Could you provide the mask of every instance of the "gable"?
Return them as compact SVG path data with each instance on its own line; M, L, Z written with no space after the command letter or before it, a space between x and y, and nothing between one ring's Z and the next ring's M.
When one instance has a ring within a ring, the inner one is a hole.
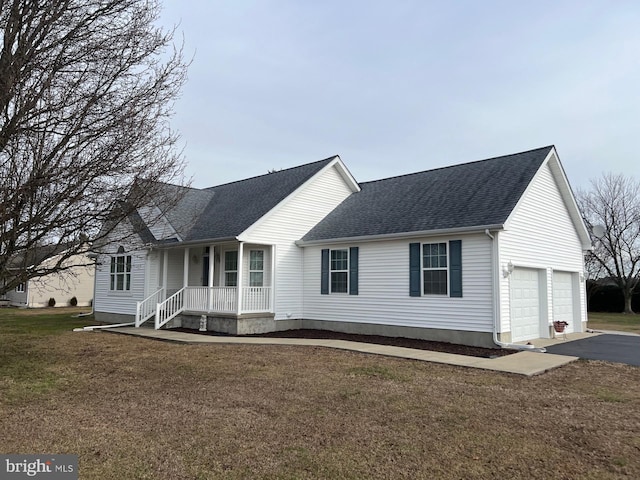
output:
M554 148L549 154L512 211L505 223L505 229L510 230L518 220L535 226L547 234L567 235L570 230L572 236L581 246L582 250L587 250L592 246L589 234L578 207L574 196Z

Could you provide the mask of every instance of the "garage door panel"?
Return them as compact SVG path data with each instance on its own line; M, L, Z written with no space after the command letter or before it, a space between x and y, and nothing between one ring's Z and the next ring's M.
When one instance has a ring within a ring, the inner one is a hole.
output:
M553 321L564 321L569 323L566 332L571 332L575 331L574 306L575 301L574 297L573 280L574 282L573 274L568 272L554 272L553 277Z
M539 275L538 271L533 269L515 268L511 276L512 288L512 341L523 341L540 337L540 298Z

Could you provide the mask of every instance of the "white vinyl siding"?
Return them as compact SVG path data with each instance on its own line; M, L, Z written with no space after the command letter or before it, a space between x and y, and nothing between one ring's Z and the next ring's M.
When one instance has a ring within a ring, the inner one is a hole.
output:
M581 321L586 321L586 307L584 291L584 282L580 280L580 275L583 271L583 255L582 246L573 222L569 214L549 165L545 163L537 174L508 220L505 231L499 233L500 291L501 332L507 332L511 330L510 322L511 316L509 301L512 287L510 275L505 276L501 274L509 262L518 267L542 269L546 278L544 295L541 299L542 317L550 323L553 316L553 270L560 270L575 273L580 283L580 292L576 297L576 310ZM548 336L548 332L541 329L541 335ZM577 326L577 331L581 331L581 326Z
M303 310L303 249L293 243L301 238L349 195L353 192L336 168L332 166L314 177L306 184L283 203L277 207L243 237L252 243L261 243L274 245L276 258L275 289L275 319L302 318ZM317 283L319 293L319 271ZM245 246L245 251L253 247ZM265 278L269 278L270 274L265 274ZM316 263L321 263L316 258Z
M491 253L490 239L485 235L465 235L452 238L431 238L417 239L421 244L446 242L455 239L462 239L463 290L465 297L453 298L436 295L409 297L409 241L403 240L381 241L356 244L351 242L347 245L331 245L333 249L346 248L350 246L359 246L359 292L358 296L338 295L322 295L320 286L321 276L321 246L305 247L304 319L343 322L383 324L389 325L486 332L492 332Z
M99 255L95 276L96 280L96 292L94 300L94 311L99 312L135 315L136 309L136 302L145 299L145 280L147 251L143 249L142 242L136 237L131 237L126 247L126 254L132 256L131 277L130 291L110 291L110 257L117 254L118 244L110 245L109 251ZM128 222L124 222L113 235L117 238L122 238L126 230L130 231L131 227Z

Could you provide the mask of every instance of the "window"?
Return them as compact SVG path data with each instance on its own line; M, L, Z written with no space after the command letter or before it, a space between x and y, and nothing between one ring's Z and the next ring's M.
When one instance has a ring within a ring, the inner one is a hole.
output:
M429 294L440 295L447 295L447 278L448 274L447 267L447 243L434 243L432 244L423 244L423 293L427 295Z
M110 271L110 291L129 291L131 288L131 279L132 259L131 255L124 255L124 249L121 245L118 250L119 255L111 256Z
M348 249L341 249L339 250L330 250L330 289L331 293L347 293L348 289Z
M462 240L451 240L447 242L431 243L409 243L409 295L413 297L419 297L423 295L442 295L452 297L463 297L462 264Z
M249 263L249 286L263 287L264 278L264 250L250 250Z
M25 291L25 283L23 282L21 283L20 283L16 286L15 291L19 293L24 293Z
M224 274L225 286L237 287L238 271L238 251L226 251L224 259L225 269Z
M350 295L358 295L358 276L359 254L359 247L350 247L350 248L330 250L331 249L321 249L321 294L326 295L332 293L347 293Z

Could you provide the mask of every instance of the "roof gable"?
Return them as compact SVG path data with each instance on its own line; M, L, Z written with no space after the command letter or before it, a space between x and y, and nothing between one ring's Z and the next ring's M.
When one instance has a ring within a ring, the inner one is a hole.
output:
M504 224L534 176L553 148L549 146L530 151L365 183L361 184L361 191L350 196L322 221L303 237L304 242L346 238L480 227L498 227Z
M165 212L166 217L180 236L182 241L192 241L235 238L261 218L310 178L336 158L335 156L315 162L201 190L189 189L177 204Z

